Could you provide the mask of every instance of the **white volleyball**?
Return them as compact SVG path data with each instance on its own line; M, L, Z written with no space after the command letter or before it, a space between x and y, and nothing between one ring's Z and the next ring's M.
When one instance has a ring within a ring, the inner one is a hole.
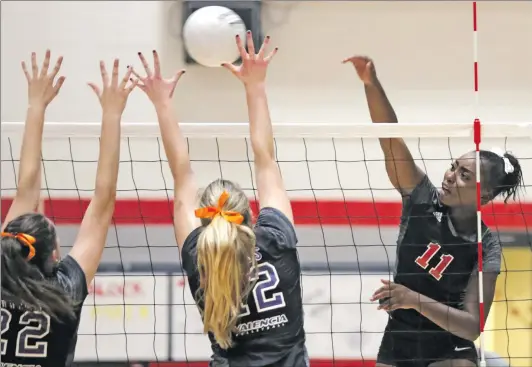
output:
M240 16L230 9L222 6L207 6L197 10L189 16L184 25L183 30L183 38L185 47L189 55L199 64L209 67L218 67L225 62L231 63L235 61L239 58L239 52L236 46L235 41L236 34L240 36L245 43L246 26Z

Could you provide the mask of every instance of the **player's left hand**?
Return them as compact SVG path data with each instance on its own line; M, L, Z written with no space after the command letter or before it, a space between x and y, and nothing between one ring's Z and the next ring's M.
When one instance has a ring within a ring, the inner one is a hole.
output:
M372 301L382 300L378 308L379 310L392 311L398 309L407 309L416 308L416 306L419 302L419 294L416 292L400 284L398 284L388 280L381 279L383 286L376 290L370 300Z
M153 50L153 71L143 54L139 51L138 55L146 72L146 77L141 76L131 67L133 75L137 77L139 81L138 87L145 92L148 97L156 107L169 103L173 97L176 86L181 77L185 72L185 70L178 70L172 77L167 79L162 76L160 59L156 50Z
M228 63L223 63L222 66L228 70L240 80L242 81L245 86L250 86L264 83L268 66L270 62L277 52L278 48L273 49L270 53L266 55L266 48L268 47L270 40L269 36L266 37L258 53L256 53L251 31L247 31L247 52L243 42L239 35L236 36L236 43L242 60L242 64L238 66Z

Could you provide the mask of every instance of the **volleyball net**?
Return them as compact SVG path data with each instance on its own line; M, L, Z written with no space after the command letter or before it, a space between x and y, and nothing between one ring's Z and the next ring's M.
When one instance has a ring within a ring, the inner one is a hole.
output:
M313 367L373 366L388 316L368 299L380 285L380 279L389 277L395 263L398 228L401 211L401 199L386 174L378 137L404 137L418 165L424 169L437 187L446 169L459 156L475 149L472 124L283 124L274 126L276 155L292 204L299 242L298 249L303 272L302 279L307 345ZM83 310L75 361L143 363L173 362L167 366L205 366L211 354L208 339L202 332L202 322L183 274L172 226L172 180L157 124L123 124L117 204L100 270L92 285ZM485 330L485 349L509 360L512 366L532 366L532 244L532 195L526 191L520 193L517 201L505 204L497 200L483 208L483 219L500 238L504 245L502 273L498 280L496 296ZM43 167L42 190L45 212L56 223L64 255L68 252L94 189L100 130L100 124L46 123L42 155ZM182 124L199 187L221 177L239 183L250 198L255 212L257 195L254 179L253 155L248 137L248 124ZM532 124L484 124L481 150L497 147L510 151L519 158L527 187L532 181ZM1 142L2 219L15 193L23 127L23 123L3 123Z

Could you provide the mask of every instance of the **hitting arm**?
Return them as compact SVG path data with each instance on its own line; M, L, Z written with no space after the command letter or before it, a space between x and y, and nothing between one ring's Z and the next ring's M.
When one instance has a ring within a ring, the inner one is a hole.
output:
M381 138L379 141L385 157L385 165L388 176L392 184L397 190L403 194L409 194L423 178L424 174L416 165L410 152L408 147L402 138ZM370 113L373 123L397 123L398 119L378 79L375 78L374 83L365 85L365 92Z
M401 194L406 195L410 193L421 181L425 175L416 165L410 152L403 139L399 138L381 138L379 141L384 154L386 170L389 178L392 184ZM344 60L344 62L351 62L355 68L359 76L364 83L366 97L371 118L373 123L397 123L398 119L392 106L388 99L384 90L380 82L377 77L373 62L367 57L356 56L349 59Z

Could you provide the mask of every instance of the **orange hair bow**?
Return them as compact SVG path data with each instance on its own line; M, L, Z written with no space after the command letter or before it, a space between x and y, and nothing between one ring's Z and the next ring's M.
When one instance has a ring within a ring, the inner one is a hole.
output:
M26 258L27 261L29 261L35 256L36 252L35 248L33 245L35 244L36 240L33 236L27 234L21 233L15 233L1 232L1 237L9 237L17 239L22 245L28 247L29 251L29 253Z
M229 197L229 195L225 190L219 198L217 207L212 206L200 208L195 210L195 217L203 219L212 219L219 215L229 222L237 224L242 224L244 217L240 213L232 211L223 211L222 209Z

